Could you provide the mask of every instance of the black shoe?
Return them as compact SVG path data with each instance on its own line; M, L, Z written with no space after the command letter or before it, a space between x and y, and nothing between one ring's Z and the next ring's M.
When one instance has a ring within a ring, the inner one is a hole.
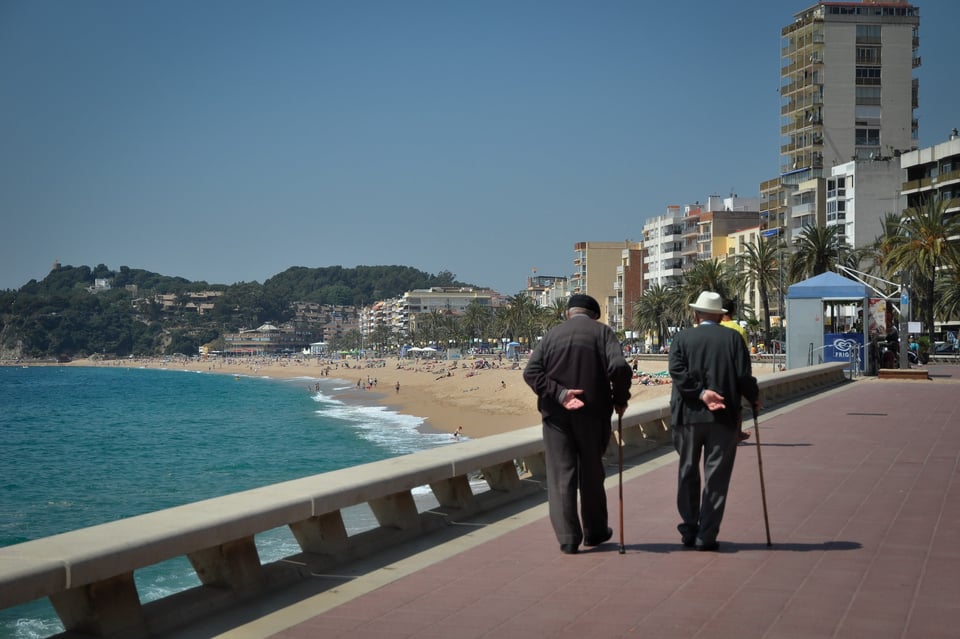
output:
M565 554L577 554L578 550L578 544L561 544L560 547L561 552Z
M612 528L608 527L605 532L601 535L595 538L587 538L584 543L585 546L597 546L602 544L606 542L612 538L613 534Z
M714 542L695 544L694 548L698 551L704 551L713 552L719 550L719 542L713 541Z
M691 536L689 537L682 537L682 543L684 547L689 548L695 548L695 537Z

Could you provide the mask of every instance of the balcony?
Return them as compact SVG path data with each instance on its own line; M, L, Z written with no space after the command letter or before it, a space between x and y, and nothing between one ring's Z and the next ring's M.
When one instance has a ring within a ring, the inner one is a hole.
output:
M941 187L954 182L960 181L960 170L950 172L941 174L938 176L930 179L929 181L931 185Z

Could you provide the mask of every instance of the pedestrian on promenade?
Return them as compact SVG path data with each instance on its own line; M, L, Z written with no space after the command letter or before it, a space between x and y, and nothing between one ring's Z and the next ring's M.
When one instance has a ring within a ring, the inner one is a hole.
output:
M749 350L749 338L744 328L734 319L737 309L737 304L735 300L731 299L723 299L724 313L721 323L721 325L736 331L740 334ZM742 409L739 420L739 428L738 441L744 441L750 437L750 433L742 430Z
M534 350L523 373L524 379L537 395L545 446L548 499L550 519L562 553L571 554L578 552L579 545L596 546L609 540L614 532L608 525L607 503L604 487L605 471L602 458L611 437L611 416L615 410L621 417L629 401L632 372L614 332L609 326L599 322L600 310L598 302L588 295L577 294L570 297L565 321L548 332ZM581 507L578 514L578 490Z
M672 342L669 354L669 371L673 384L670 404L673 443L679 455L677 507L681 518L678 528L684 546L713 552L719 548L717 537L723 515L738 442L741 397L746 398L757 412L760 408L758 383L753 375L748 348L737 333L720 325L724 312L721 296L705 290L691 306L697 325L680 332ZM703 485L699 468L703 456Z

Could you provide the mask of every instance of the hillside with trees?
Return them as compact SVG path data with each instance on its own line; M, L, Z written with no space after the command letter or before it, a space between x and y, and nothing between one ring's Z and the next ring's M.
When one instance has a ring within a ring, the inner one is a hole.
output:
M282 323L292 319L292 302L356 306L399 295L409 290L439 286L475 286L456 281L453 274L446 270L434 275L406 266L359 266L351 269L338 266L316 268L292 267L263 282L243 282L227 285L188 280L122 266L116 272L101 264L95 267L56 266L42 281L32 280L18 290L0 291L0 358L76 358L99 354L112 357L196 354L198 344L211 342L225 333L255 327L267 322ZM218 292L213 307L203 314L187 310L188 293ZM160 304L160 295L175 303Z

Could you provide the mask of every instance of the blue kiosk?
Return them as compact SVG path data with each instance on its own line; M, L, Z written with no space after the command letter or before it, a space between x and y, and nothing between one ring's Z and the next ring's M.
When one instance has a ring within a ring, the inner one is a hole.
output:
M787 368L791 369L828 362L855 362L854 366L863 373L867 359L867 326L866 317L868 306L867 286L832 272L826 272L790 286L787 291L786 310L787 324L786 328Z

